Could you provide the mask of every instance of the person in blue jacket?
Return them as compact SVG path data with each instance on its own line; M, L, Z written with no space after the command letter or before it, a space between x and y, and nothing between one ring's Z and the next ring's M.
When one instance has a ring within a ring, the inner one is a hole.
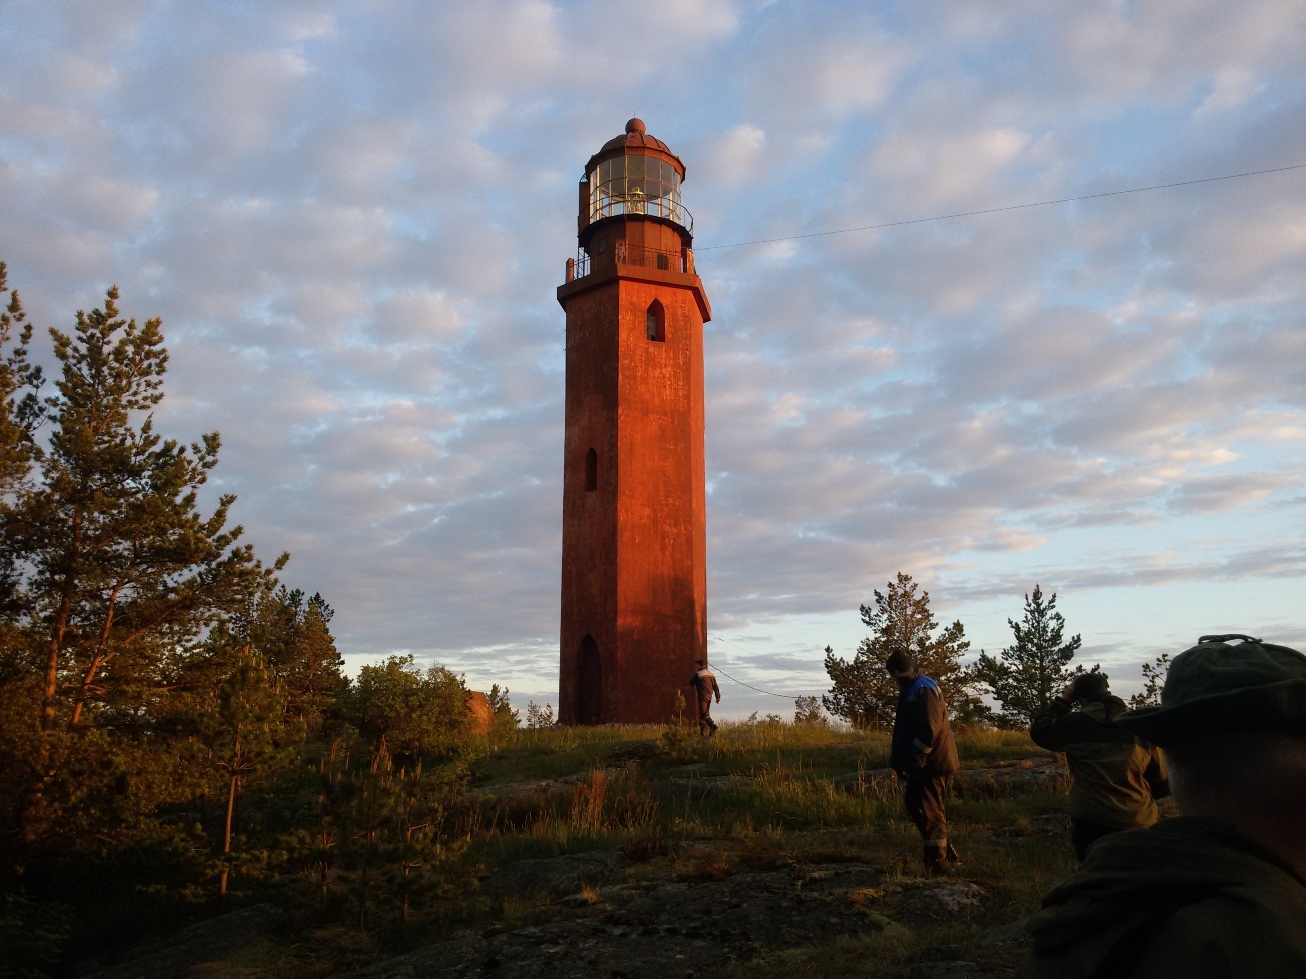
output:
M904 784L904 804L923 839L923 856L926 869L931 872L950 869L958 863L957 851L947 842L946 797L950 778L959 770L958 754L949 721L947 706L936 682L923 673L907 653L900 650L892 653L886 661L886 669L897 682L900 691L891 744L891 766Z

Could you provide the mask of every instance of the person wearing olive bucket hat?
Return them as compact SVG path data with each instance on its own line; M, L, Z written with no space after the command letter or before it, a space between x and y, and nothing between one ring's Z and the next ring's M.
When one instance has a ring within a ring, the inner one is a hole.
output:
M1171 787L1180 815L1149 828L1105 836L1090 849L1082 869L1045 895L1042 908L1025 923L1033 944L1018 976L1185 979L1306 977L1306 656L1296 650L1240 635L1206 636L1172 661L1159 706L1125 713L1113 722L1161 748L1169 767Z

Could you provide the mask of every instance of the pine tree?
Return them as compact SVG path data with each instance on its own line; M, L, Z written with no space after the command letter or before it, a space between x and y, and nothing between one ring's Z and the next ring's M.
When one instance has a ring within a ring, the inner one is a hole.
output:
M1144 663L1141 668L1144 684L1143 690L1129 698L1129 704L1132 709L1137 709L1161 706L1161 694L1167 678L1170 665L1170 654L1162 654L1150 663Z
M33 331L22 306L18 292L15 288L9 294L9 301L0 313L0 399L0 515L10 501L10 495L24 483L32 465L42 455L33 435L43 415L43 407L37 395L42 381L41 368L30 363L29 350ZM0 261L0 294L8 290L6 264Z
M75 750L89 728L122 733L147 728L169 713L167 702L176 692L171 679L204 631L242 608L254 594L272 587L274 569L263 568L250 546L237 543L243 528L225 526L234 497L224 494L210 516L199 513L198 494L218 460L219 436L210 432L188 448L155 432L152 411L160 403L167 356L158 319L139 324L119 318L117 288L109 290L102 308L78 313L72 334L50 329L61 374L46 408L53 425L39 480L19 493L5 516L6 546L21 555L21 629L27 658L39 676L36 784L23 806L24 836L31 840L47 782L68 766L68 750ZM82 765L69 777L83 779L95 768Z
M0 311L0 783L12 789L0 794L0 836L11 829L29 803L35 788L34 772L39 768L40 736L37 718L28 708L41 694L32 650L26 644L21 630L24 605L22 578L25 555L17 539L18 497L30 488L31 469L43 456L34 435L44 412L38 396L41 380L40 368L32 365L28 356L33 332L15 288ZM8 290L7 267L0 261L0 295Z
M795 699L794 725L827 726L828 722L822 711L820 698L813 696L800 696Z
M332 712L337 697L348 684L342 672L344 664L328 627L335 612L318 592L307 598L302 590L283 587L259 594L237 617L233 627L243 640L262 655L284 692L287 713L304 724L311 735L320 731L326 715Z
M206 748L211 765L223 775L225 800L219 894L227 894L231 859L234 815L237 798L242 788L260 779L275 775L289 761L291 748L302 733L302 728L287 719L282 693L262 658L246 646L237 652L231 673L213 694L207 710L200 718L200 737Z
M872 630L872 635L862 641L852 661L845 661L826 648L825 667L833 686L822 702L828 712L851 722L855 727L885 730L893 726L899 694L897 682L885 671L885 663L890 654L898 649L910 655L922 671L937 681L944 698L954 714L968 710L973 702L969 679L959 660L969 647L960 620L935 635L938 625L929 606L929 592L916 593L918 587L910 575L900 572L884 593L874 591L874 607L860 606L862 622Z
M506 687L501 687L495 682L487 694L487 700L494 716L495 728L500 731L506 731L515 730L520 724L520 712L512 708L509 696L510 690Z
M1003 649L999 657L992 657L983 651L971 672L974 682L982 685L1002 705L1001 719L1004 724L1015 727L1027 727L1033 719L1082 668L1071 670L1067 668L1082 643L1079 634L1064 642L1065 619L1056 609L1056 593L1046 600L1037 583L1032 594L1025 595L1025 608L1022 623L1008 620L1014 635L1014 644Z

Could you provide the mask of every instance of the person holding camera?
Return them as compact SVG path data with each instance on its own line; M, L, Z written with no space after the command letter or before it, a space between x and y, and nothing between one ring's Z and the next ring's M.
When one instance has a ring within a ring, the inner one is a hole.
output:
M1090 845L1104 836L1124 830L1148 828L1158 821L1157 800L1170 794L1165 764L1157 748L1112 721L1129 711L1125 702L1110 693L1107 676L1097 671L1078 675L1033 721L1029 734L1040 747L1065 754L1073 782L1069 803L1073 844L1077 858L1082 865Z
M1295 979L1306 976L1306 717L1306 656L1297 650L1240 634L1207 635L1172 661L1159 705L1122 714L1113 723L1162 748L1171 772L1178 817L1162 820L1150 829L1107 835L1092 846L1081 869L1043 897L1043 908L1024 923L1033 946L1016 974L1023 979L1062 979L1093 976L1126 979Z

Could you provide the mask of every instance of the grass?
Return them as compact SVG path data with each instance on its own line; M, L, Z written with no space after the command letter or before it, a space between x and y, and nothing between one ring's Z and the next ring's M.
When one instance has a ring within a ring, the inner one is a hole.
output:
M616 728L518 733L488 752L477 764L477 784L528 780L545 770L559 774L588 765L591 776L555 799L553 806L525 824L482 835L475 849L489 867L531 855L557 855L595 849L619 849L637 864L672 865L674 880L718 880L739 872L780 868L798 862L859 861L880 869L889 889L920 885L920 837L902 812L900 791L893 781L875 780L852 792L836 787L831 778L888 767L888 736L823 727L765 724L723 724L714 739L678 739L668 750L656 728ZM1075 869L1066 841L1035 829L1034 819L1064 811L1063 785L996 794L955 795L950 804L950 834L964 854L966 879L981 883L994 897L994 907L965 923L907 925L880 913L874 897L866 899L867 932L818 947L783 950L720 973L728 977L878 975L904 962L958 957L983 964L1012 966L1021 953L1018 947L977 945L977 936L1036 910L1043 891ZM1050 758L1020 732L959 729L958 749L966 769ZM619 760L637 750L648 755L636 765ZM673 844L680 845L680 857L671 858Z
M757 833L783 834L888 825L901 818L900 791L894 782L877 780L852 793L835 786L831 778L887 767L888 736L815 725L725 723L714 739L689 739L667 752L658 727L630 726L512 732L480 750L472 765L474 786L483 789L588 772L586 779L546 792L527 793L490 804L472 825L474 858L492 866L529 857L555 856L597 849L641 848L667 840L742 839ZM1060 801L1044 792L994 798L955 796L950 806L955 836L969 836L969 827L1028 826L1028 817L1060 810ZM966 767L984 767L1050 755L1033 746L1023 732L971 730L958 733L958 748Z
M941 923L896 921L884 903L886 895L922 884L919 835L903 813L899 787L885 778L858 782L848 790L832 779L887 767L888 735L811 725L724 723L714 739L665 735L665 728L642 726L516 731L483 740L469 750L470 795L455 818L466 833L465 850L451 871L460 883L417 908L407 924L379 927L367 936L338 925L314 927L311 916L278 937L276 948L249 949L231 971L211 975L326 976L458 934L511 931L576 913L576 908L605 903L600 888L589 886L562 903L523 894L491 899L477 888L476 879L519 860L601 850L623 853L629 880L711 881L802 864L855 863L873 867L881 884L846 898L866 916L864 933L813 947L773 951L719 974L751 978L881 974L908 960L955 959L1010 966L1020 954L1018 947L978 945L977 936L1035 911L1042 892L1075 869L1066 839L1047 835L1045 816L1064 811L1063 786L1024 787L1010 792L955 794L949 805L950 834L965 860L965 878L985 886L995 903L965 922ZM964 768L978 768L1049 757L1020 732L960 729L956 736Z

